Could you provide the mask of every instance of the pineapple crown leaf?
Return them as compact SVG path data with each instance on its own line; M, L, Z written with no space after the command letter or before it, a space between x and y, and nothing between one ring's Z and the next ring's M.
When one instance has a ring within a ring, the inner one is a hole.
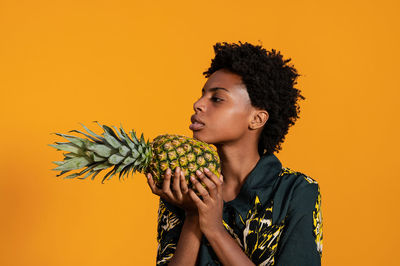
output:
M108 159L108 162L114 165L118 164L123 160L126 158L123 156L121 156L117 154L115 154L111 155Z
M72 170L87 167L80 172L69 175L63 178L72 178L85 179L93 174L92 180L102 171L108 168L113 167L103 178L102 183L119 173L119 179L123 178L131 172L139 171L140 172L147 168L151 161L152 154L150 141L145 142L143 132L139 140L134 130L130 132L132 140L124 130L121 123L119 132L115 126L109 127L96 122L104 131L100 136L81 123L86 132L75 130L68 131L78 133L83 135L87 138L81 138L76 136L58 133L53 133L64 138L70 142L55 142L56 145L52 144L47 144L59 150L67 151L69 153L63 153L64 157L64 161L53 161L58 166L51 170L57 170L61 171L60 176Z
M103 178L102 180L102 184L104 184L104 182L107 178L107 180L111 179L112 176L114 176L117 168L117 166L113 166L115 167L107 173L106 174Z
M79 172L77 176L83 175L83 174L92 169L97 165L94 164L90 166L89 166L83 170L84 171ZM83 178L78 178L81 179L85 179ZM69 178L67 177L69 176L65 177L65 178Z
M95 180L93 179L102 171L100 170L96 171L95 170L93 177L92 175L91 180ZM92 174L87 175L89 176Z
M104 140L103 137L99 136L99 135L92 131L84 125L85 124L80 123L88 133L103 141ZM96 122L98 121L94 121L92 122Z
M122 135L115 126L112 126L117 134L122 143L126 144L126 141Z
M113 149L106 145L102 144L89 143L86 148L90 151L92 151L96 153L98 155L102 157L108 157L112 155L113 153Z
M74 132L82 134L93 141L97 143L100 143L105 140L104 139L103 137L99 142L99 140L93 137L92 136L85 133L81 131L77 130L72 130L67 132Z
M138 140L136 136L135 130L134 132L133 130L129 132L131 134L132 140L135 144L135 145L139 145Z
M76 146L71 143L72 144L59 144L55 145L53 144L49 144L47 145L55 148L58 150L62 150L67 151L74 153L78 153L80 152L79 147Z
M87 158L83 157L77 157L67 160L66 162L59 166L53 169L59 171L59 170L63 171L68 170L72 170L79 169L86 166L92 162Z
M63 171L59 174L55 176L58 177L70 171L71 170L65 170L67 171ZM54 169L53 168L53 170L54 170Z
M134 143L129 137L125 131L121 128L120 127L121 133L123 136L128 145L131 150L135 150L136 149L136 145Z
M122 170L120 170L119 174L119 178L122 178L120 177L124 178L124 175L129 172L129 171L134 168L132 168L128 166L124 166Z
M81 148L83 148L85 141L86 140L72 135L68 135L59 133L54 133L57 135L63 137L68 140L72 143L80 147Z
M119 138L116 138L109 132L110 128L106 128L108 129L105 129L104 133L103 133L107 143L110 144L113 148L118 149L121 145L120 141L116 140Z

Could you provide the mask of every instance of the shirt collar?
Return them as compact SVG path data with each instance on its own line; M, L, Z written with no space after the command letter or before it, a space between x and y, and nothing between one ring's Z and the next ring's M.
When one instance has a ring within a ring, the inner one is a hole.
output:
M251 207L254 203L255 196L257 195L262 203L269 199L272 189L272 185L274 184L282 169L282 165L279 159L273 154L266 154L262 155L256 165L246 178L241 188L239 193L236 198L228 202L224 202L224 206L231 206L236 207L240 209Z

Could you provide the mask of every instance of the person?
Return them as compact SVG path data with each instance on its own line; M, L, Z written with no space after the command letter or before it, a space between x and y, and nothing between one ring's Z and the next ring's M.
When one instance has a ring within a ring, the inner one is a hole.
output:
M165 174L163 188L157 188L151 175L147 176L149 186L153 193L160 196L158 213L157 236L158 243L156 265L167 265L320 265L322 256L322 219L320 186L317 181L303 173L284 167L274 153L279 151L290 126L294 125L299 113L298 99L305 99L295 87L298 74L296 69L275 50L267 51L260 45L254 45L247 42L231 43L219 42L214 45L215 55L208 70L203 73L207 79L200 98L193 105L194 113L190 127L193 132L193 138L215 145L221 161L221 172L219 177L206 170L198 172L196 178L191 179L194 188L189 189L182 171L178 166L173 173L169 168Z

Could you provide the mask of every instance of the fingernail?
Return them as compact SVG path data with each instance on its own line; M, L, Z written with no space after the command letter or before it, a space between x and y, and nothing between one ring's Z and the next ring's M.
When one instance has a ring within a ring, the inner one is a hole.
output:
M168 173L166 174L171 174L171 169L169 167L166 172Z
M208 168L204 168L205 171L208 172L209 172L209 169Z
M192 175L190 178L193 182L195 179Z
M196 170L196 174L199 175L201 175L201 171L200 170Z

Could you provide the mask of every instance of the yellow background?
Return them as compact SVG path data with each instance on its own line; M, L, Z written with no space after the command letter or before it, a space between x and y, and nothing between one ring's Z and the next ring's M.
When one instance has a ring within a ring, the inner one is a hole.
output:
M46 145L64 139L50 133L81 129L80 121L99 134L102 130L92 121L97 120L106 125L123 125L126 130L133 129L151 139L162 133L192 134L188 128L193 103L200 95L205 80L202 73L209 65L214 54L212 47L217 41L262 43L265 48L280 50L285 58L290 58L301 75L298 86L307 100L301 102L300 120L289 131L281 152L276 154L285 166L307 174L318 181L321 186L324 236L323 265L396 265L398 238L399 172L398 168L399 132L399 4L396 0L362 1L83 1L8 1L0 0L0 86L1 90L0 207L0 265L88 265L154 265L156 252L156 223L158 198L149 191L144 175L136 175L121 183L116 176L103 186L99 175L95 180L68 180L55 177L53 161L62 159L62 153Z

